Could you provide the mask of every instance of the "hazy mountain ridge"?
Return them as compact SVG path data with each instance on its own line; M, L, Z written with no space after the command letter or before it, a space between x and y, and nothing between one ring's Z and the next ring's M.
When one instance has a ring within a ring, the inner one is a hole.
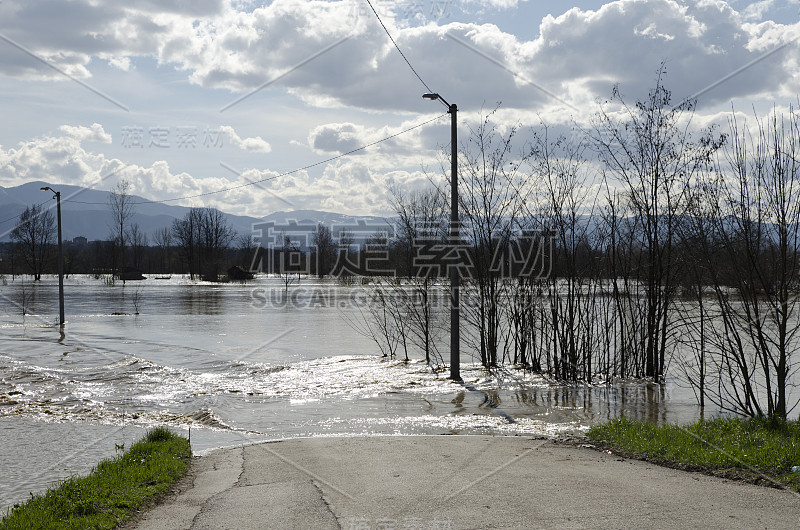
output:
M63 240L70 240L81 235L89 240L106 240L110 238L111 215L108 204L109 192L74 186L36 181L13 187L0 187L0 242L10 241L9 235L21 213L29 206L43 203L47 206L52 206L55 215L55 201L51 201L52 193L41 191L42 186L49 186L61 192ZM268 212L261 218L224 213L230 224L238 234L252 234L254 226L272 222L279 225L295 222L300 225L323 223L328 226L362 221L370 225L386 223L386 219L373 216L357 216L314 210ZM139 223L140 228L151 240L153 232L166 226L171 226L174 220L184 217L189 207L150 202L141 196L132 195L136 203L135 214L129 224Z

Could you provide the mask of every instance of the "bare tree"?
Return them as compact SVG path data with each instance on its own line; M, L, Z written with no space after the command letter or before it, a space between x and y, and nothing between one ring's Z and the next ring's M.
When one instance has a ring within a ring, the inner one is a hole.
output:
M285 286L284 294L288 302L288 288L295 280L299 266L293 261L300 257L299 245L294 241L285 232L281 232L280 236L282 245L279 250L278 263L276 269L278 274Z
M34 205L27 208L21 213L17 224L10 234L12 241L16 242L19 253L34 276L35 281L39 281L48 258L55 235L55 220L50 210L44 208L40 205Z
M352 249L355 239L353 233L348 230L339 230L338 237L335 262L332 268L331 272L336 278L338 282L344 285L352 285L355 281L355 276L359 271L359 264L352 261L354 253Z
M330 273L334 264L336 248L331 229L320 222L312 236L312 257L315 267L315 271L318 277L321 278Z
M18 307L20 310L24 321L26 315L30 312L35 300L35 292L30 285L26 285L24 274L21 278L21 283L18 292L17 301L18 299Z
M238 252L238 264L247 270L253 262L255 254L258 249L257 242L252 233L243 233L235 237L235 245Z
M126 235L127 236L126 226L135 213L135 205L131 194L132 186L129 181L122 178L109 194L109 206L112 218L111 233L111 238L116 244L118 260L117 265L120 270L125 264Z
M656 84L645 101L640 101L633 108L626 104L618 88L614 89L612 101L621 108L622 119L602 106L598 113L595 134L593 140L609 178L620 186L638 225L633 233L638 251L637 276L643 282L646 307L643 352L644 375L659 381L664 373L666 356L669 344L670 308L675 293L676 261L673 253L678 220L685 209L685 193L687 184L706 167L709 160L720 144L708 130L698 142L689 131L695 102L687 101L673 107L670 91L664 87L663 80L666 70L663 63L657 73Z
M142 294L141 287L137 286L131 296L131 302L133 306L135 315L139 315L140 310L142 302Z
M159 251L159 265L160 271L166 273L171 271L170 255L172 246L174 239L173 234L169 227L165 226L157 230L153 234L153 240Z
M680 374L695 391L699 407L705 406L709 377L707 365L709 338L713 334L712 328L713 300L709 300L705 288L713 283L705 256L710 250L710 235L713 231L713 209L709 208L703 192L704 188L702 183L691 188L689 204L689 214L679 226L681 245L681 258L686 261L686 272L683 279L683 298L680 302L677 312L677 318L681 326L677 337L685 353L678 358L678 367Z
M148 239L146 234L139 227L138 223L134 223L127 231L127 239L130 244L131 249L132 267L137 270L142 270L142 263L145 249L148 245Z
M356 319L344 315L344 320L353 330L374 342L382 356L394 359L400 344L400 334L397 327L398 321L392 307L395 300L390 292L383 288L379 281L372 290L365 306L358 306L359 315Z
M223 213L215 208L202 208L200 214L199 244L201 263L201 278L211 281L218 280L220 273L224 254L234 239L236 234Z
M502 313L504 286L502 271L496 268L495 261L499 251L511 238L524 198L520 179L524 179L519 170L527 156L526 152L516 157L513 152L513 141L518 131L517 126L501 133L492 122L493 112L484 116L461 150L459 163L460 193L460 206L464 226L461 231L461 242L451 242L458 248L463 242L469 247L471 271L471 277L465 279L464 318L477 336L476 350L480 351L480 362L487 367L497 366L506 333Z
M423 261L432 243L442 245L445 241L448 228L447 221L447 207L443 194L436 189L407 193L395 185L389 189L397 221L395 248L395 262L397 281L390 283L393 293L392 309L398 318L404 350L407 351L406 341L409 340L423 352L426 362L439 365L444 362L437 346L442 335L441 314L436 308L437 294L442 294L436 285L439 276L437 268ZM401 283L400 278L406 278L406 284Z
M202 218L201 210L197 208L191 208L182 219L177 219L173 221L172 230L172 234L179 250L180 255L187 266L190 274L190 279L194 279L198 271L198 265L199 257L198 248L200 237L200 229Z
M526 202L524 221L538 219L540 233L553 233L556 241L553 259L554 273L538 284L524 283L518 287L534 288L545 286L548 302L539 321L546 324L538 331L548 337L549 349L547 360L548 367L557 378L575 381L579 379L592 381L594 353L601 350L599 333L602 328L596 324L602 313L597 307L598 274L593 245L591 221L596 197L590 195L587 166L584 155L585 145L581 142L573 142L564 136L550 139L548 127L543 124L534 134L530 159L533 181L538 183L533 203L538 210L531 211ZM531 295L521 297L525 301L533 300ZM522 309L517 312L517 317L525 317Z
M184 260L187 264L190 272L190 276L193 280L198 273L202 279L210 281L218 281L225 253L237 235L223 213L214 208L191 208L182 219L177 219L173 222L172 235Z
M798 257L800 242L800 116L791 107L787 116L780 116L776 110L766 122L756 118L753 132L738 123L734 113L730 121L730 139L717 173L707 175L703 182L702 201L698 201L698 212L705 221L703 225L695 221L695 234L704 235L699 228L705 228L707 236L701 238L703 266L715 295L711 306L699 321L702 353L708 364L699 366L690 381L696 387L706 378L705 370L717 385L704 385L703 394L722 409L752 416L775 416L785 418L798 402L791 403L791 375L797 370L793 354L800 346L800 300L800 261Z

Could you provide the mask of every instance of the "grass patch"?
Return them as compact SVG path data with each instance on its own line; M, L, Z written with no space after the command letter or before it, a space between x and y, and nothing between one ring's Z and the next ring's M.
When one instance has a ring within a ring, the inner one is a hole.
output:
M34 495L24 504L16 505L8 511L0 522L0 530L21 529L111 529L127 519L147 500L164 491L188 470L191 452L188 440L162 427L152 429L120 456L100 462L88 476L70 478L42 494Z
M785 421L773 419L729 419L717 418L686 425L673 424L657 426L650 423L619 419L591 428L587 433L588 438L607 448L628 456L683 469L708 472L712 474L742 479L767 485L776 485L758 474L761 473L800 492L800 473L791 473L790 467L800 465L800 421Z

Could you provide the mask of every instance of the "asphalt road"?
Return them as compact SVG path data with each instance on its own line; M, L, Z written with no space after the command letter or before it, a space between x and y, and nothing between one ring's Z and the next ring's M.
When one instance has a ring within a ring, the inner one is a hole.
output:
M316 438L266 443L216 451L194 460L191 474L179 485L179 490L126 527L141 529L256 529L311 528L315 529L558 528L800 528L800 495L786 490L751 485L662 467L585 448L520 437L456 436L406 436L394 437Z

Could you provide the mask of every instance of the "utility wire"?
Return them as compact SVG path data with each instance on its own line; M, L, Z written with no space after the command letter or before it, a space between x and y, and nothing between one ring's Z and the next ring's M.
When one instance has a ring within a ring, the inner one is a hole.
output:
M421 77L416 70L412 65L398 45L385 25L372 4L370 0L366 0L373 12L389 38L409 67L414 74L424 86L430 94L434 92ZM444 101L438 100L441 101L443 105Z
M11 217L4 220L0 221L0 225L4 224L12 220L14 220L19 219L19 215L16 215ZM34 206L38 208L51 201L53 199L49 199L45 201Z
M203 193L169 199L142 201L133 204L152 204L173 202L206 196L231 191L269 181L336 160L393 138L437 120L445 115L444 114L400 132L382 139L319 162L302 167L277 175L248 183ZM370 0L366 0L390 40L411 70L430 94L434 92L418 73L396 42L375 9ZM80 201L66 199L63 201L79 204L96 205L105 203ZM2 224L18 217L15 216L0 222ZM443 105L447 106L442 100L438 99Z
M244 188L292 174L324 164L328 163L389 140L424 126L438 120L447 114L442 114L431 119L389 136L324 160L298 168L283 173L258 180L213 191L169 199L157 200L149 200L132 203L136 205L145 204L155 204L166 203L184 200L216 194ZM108 204L104 202L89 202L65 199L61 201L79 204L95 205Z

